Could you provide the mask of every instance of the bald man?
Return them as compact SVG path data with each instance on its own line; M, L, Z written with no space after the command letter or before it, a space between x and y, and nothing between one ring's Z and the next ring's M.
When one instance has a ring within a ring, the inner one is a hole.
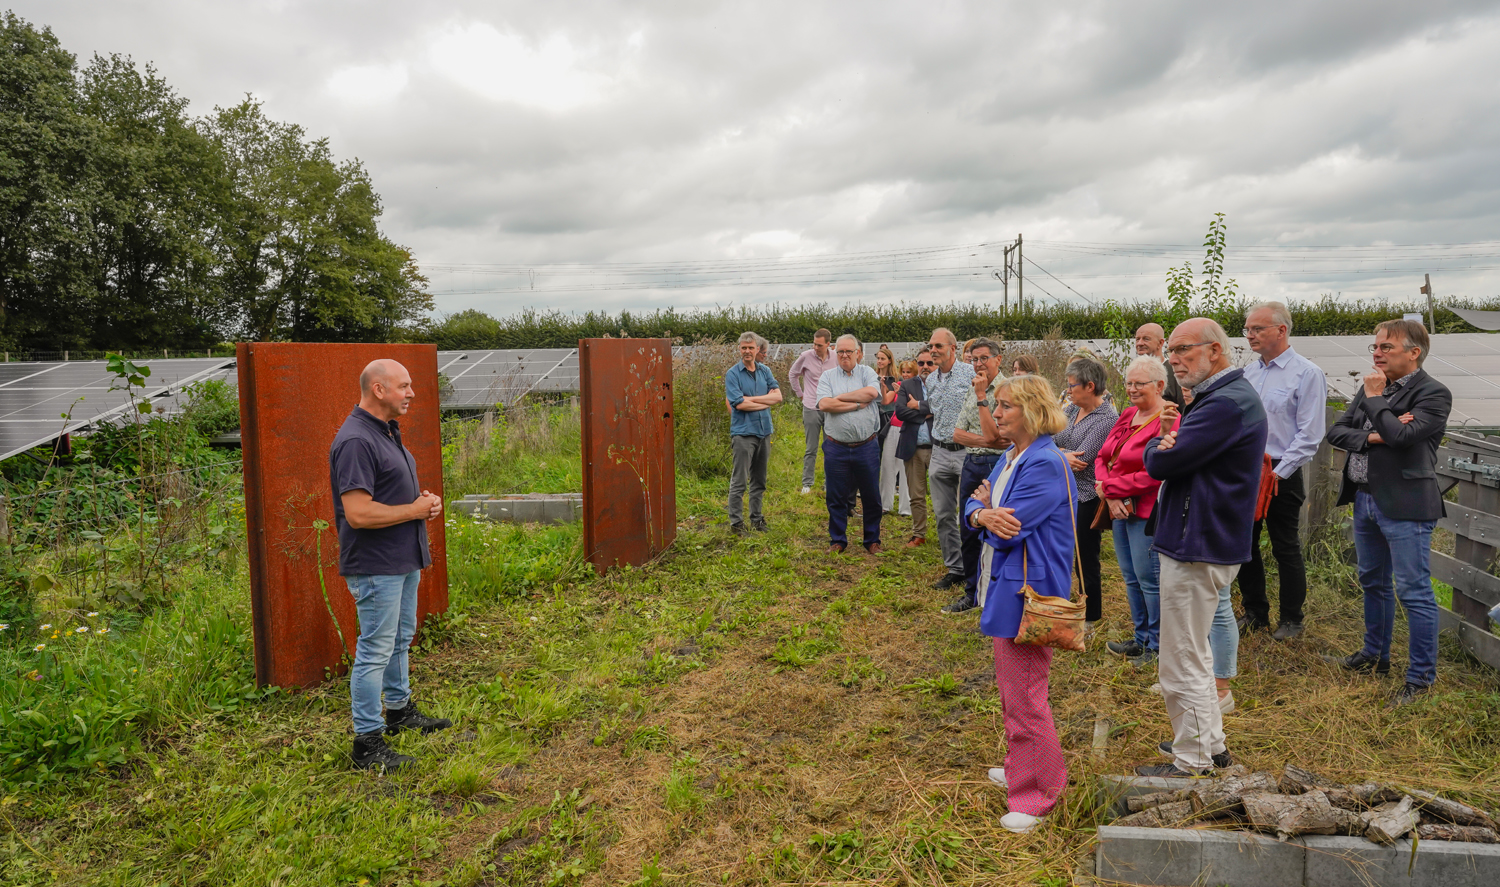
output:
M408 651L416 630L417 591L422 570L431 564L425 523L442 517L442 500L419 486L415 459L403 445L398 419L406 413L415 394L407 368L392 360L375 360L360 374L361 399L336 435L329 454L336 527L340 546L339 573L345 578L356 605L360 631L350 676L352 712L355 732L353 759L357 768L395 770L416 760L389 747L383 736L415 729L425 734L452 726L450 720L424 716L410 698Z
M1163 348L1166 335L1162 325L1153 322L1142 325L1135 333L1134 341L1137 354L1155 357L1166 365L1166 374L1167 382L1162 395L1165 399L1177 405L1180 410L1185 404L1182 388L1175 375L1170 364L1164 357Z

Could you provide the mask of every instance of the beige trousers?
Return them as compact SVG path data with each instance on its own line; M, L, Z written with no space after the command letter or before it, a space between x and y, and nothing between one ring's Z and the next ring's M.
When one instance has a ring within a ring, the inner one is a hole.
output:
M1173 748L1176 767L1186 771L1200 771L1212 767L1211 756L1227 750L1214 677L1210 633L1219 601L1219 589L1233 581L1240 566L1193 562L1182 562L1160 555L1160 627L1159 678L1174 731Z

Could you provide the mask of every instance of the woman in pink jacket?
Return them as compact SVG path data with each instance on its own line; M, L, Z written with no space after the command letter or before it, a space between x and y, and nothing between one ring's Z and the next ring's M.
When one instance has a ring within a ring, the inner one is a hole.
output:
M1143 464L1144 447L1150 440L1176 428L1176 419L1164 427L1161 416L1168 403L1163 397L1167 369L1158 357L1139 356L1128 366L1125 378L1130 405L1120 415L1099 451L1095 463L1096 492L1109 510L1117 559L1125 582L1135 631L1131 641L1107 643L1109 652L1130 658L1134 665L1150 664L1158 655L1160 615L1159 604L1159 563L1146 528L1161 483L1148 475Z

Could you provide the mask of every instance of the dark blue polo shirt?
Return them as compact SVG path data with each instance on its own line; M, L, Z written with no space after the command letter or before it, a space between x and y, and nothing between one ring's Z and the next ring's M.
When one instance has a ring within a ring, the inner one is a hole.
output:
M388 505L412 504L421 493L414 457L402 444L398 421L385 422L357 406L343 424L332 443L329 457L336 525L340 548L339 575L400 575L423 569L431 564L425 520L415 520L377 529L354 529L346 522L341 495L354 489L367 491L375 502Z

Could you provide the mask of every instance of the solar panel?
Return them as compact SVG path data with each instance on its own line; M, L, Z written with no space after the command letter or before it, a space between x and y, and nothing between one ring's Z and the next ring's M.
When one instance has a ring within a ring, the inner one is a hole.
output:
M83 430L96 422L124 414L129 407L129 397L124 390L109 390L115 380L104 361L76 361L72 362L0 363L0 459L8 458L67 434ZM185 383L223 377L233 371L234 359L221 357L210 359L168 359L144 362L152 371L143 392L152 399L153 405L171 412L179 407L177 396Z

